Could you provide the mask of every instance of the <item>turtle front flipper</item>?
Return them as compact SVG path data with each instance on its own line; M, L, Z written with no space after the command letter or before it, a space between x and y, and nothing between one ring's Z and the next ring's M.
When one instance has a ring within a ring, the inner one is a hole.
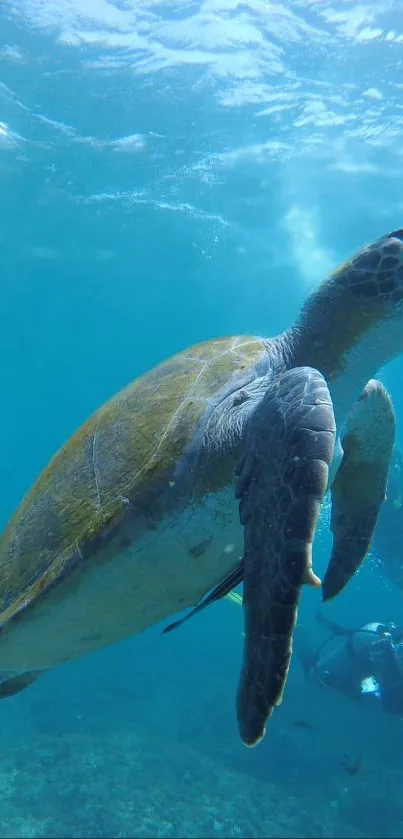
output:
M331 527L333 534L333 548L328 568L323 580L323 600L328 600L340 592L361 564L370 547L381 504L385 498L389 468L395 436L395 415L391 400L384 386L378 381L370 379L347 419L346 430L342 440L343 458L332 486L332 506Z
M318 371L308 367L290 369L268 383L267 391L249 421L244 444L244 453L238 472L236 495L240 503L240 519L244 529L244 611L245 633L243 662L237 698L237 717L242 740L248 747L257 744L265 735L265 725L275 706L280 703L290 663L293 633L302 583L321 585L312 570L312 544L321 503L327 488L329 466L333 457L336 432L332 402L325 379Z

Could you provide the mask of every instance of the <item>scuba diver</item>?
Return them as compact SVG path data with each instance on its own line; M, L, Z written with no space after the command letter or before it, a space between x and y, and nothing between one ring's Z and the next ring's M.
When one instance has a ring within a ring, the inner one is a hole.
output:
M371 549L379 561L379 567L394 585L403 591L403 454L399 447L395 445L393 452L389 474L386 499L381 506L375 530Z
M329 637L319 645L315 652L304 649L300 642L296 644L296 649L307 677L315 679L322 686L343 693L353 699L360 699L367 696L374 696L386 712L403 717L403 627L398 627L394 624L369 623L356 630L352 630L341 627L319 613L316 617L318 621L330 631Z
M356 700L371 696L378 700L385 711L403 718L403 626L399 627L393 623L384 624L379 622L368 623L357 629L349 629L338 625L319 612L315 617L331 634L313 651L307 648L297 628L295 638L296 651L307 677L312 677L322 686L344 694ZM213 603L225 598L242 606L242 595L232 590L243 580L243 560L237 567L214 589L183 617L165 627L163 633L170 632Z

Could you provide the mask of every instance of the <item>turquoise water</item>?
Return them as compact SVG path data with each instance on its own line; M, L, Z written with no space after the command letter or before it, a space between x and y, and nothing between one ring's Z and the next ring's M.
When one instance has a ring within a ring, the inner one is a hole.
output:
M272 335L289 325L309 291L356 247L402 225L403 17L400 0L363 3L344 0L157 2L150 0L3 0L0 9L0 241L1 245L0 372L2 407L0 513L3 524L54 451L97 406L137 375L187 345L216 336L241 333ZM23 694L1 702L0 836L245 837L403 836L402 771L402 721L307 685L295 659L283 703L259 749L247 750L239 743L234 707L242 640L241 609L224 601L170 636L161 638L159 628L50 673ZM331 616L352 627L369 620L401 619L401 597L370 559L345 592L329 609ZM400 359L381 374L395 401L400 439L403 403ZM299 623L318 639L323 636L313 620L320 595L305 592ZM316 545L315 569L324 571L330 543L325 510ZM351 776L342 763L361 758L363 771Z

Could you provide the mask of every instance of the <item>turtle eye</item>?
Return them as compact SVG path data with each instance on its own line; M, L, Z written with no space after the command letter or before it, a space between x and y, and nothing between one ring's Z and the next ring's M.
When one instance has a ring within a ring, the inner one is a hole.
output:
M395 238L396 238L402 241L403 241L403 229L402 229L391 232L386 238L388 239Z

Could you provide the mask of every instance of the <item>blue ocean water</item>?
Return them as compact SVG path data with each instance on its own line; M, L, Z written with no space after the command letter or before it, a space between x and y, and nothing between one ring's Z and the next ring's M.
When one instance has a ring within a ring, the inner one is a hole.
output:
M273 335L290 325L307 293L356 247L402 225L403 13L400 0L285 0L278 2L111 0L4 0L0 8L0 241L1 245L0 372L2 402L0 516L4 525L25 491L59 446L96 407L129 381L163 359L197 341L230 334ZM242 645L242 612L228 601L215 605L174 634L161 637L159 628L49 673L28 690L1 703L0 835L16 837L292 837L403 836L402 769L403 728L401 720L308 684L295 658L282 707L276 711L263 744L249 751L239 743L234 705ZM328 609L332 618L352 628L373 620L401 620L401 595L370 558L345 592ZM393 397L402 439L402 362L398 359L381 374ZM305 591L299 621L317 643L323 636L313 617L321 599L316 591ZM326 507L315 546L315 569L324 572L330 545ZM356 775L346 770L346 763L361 765Z

